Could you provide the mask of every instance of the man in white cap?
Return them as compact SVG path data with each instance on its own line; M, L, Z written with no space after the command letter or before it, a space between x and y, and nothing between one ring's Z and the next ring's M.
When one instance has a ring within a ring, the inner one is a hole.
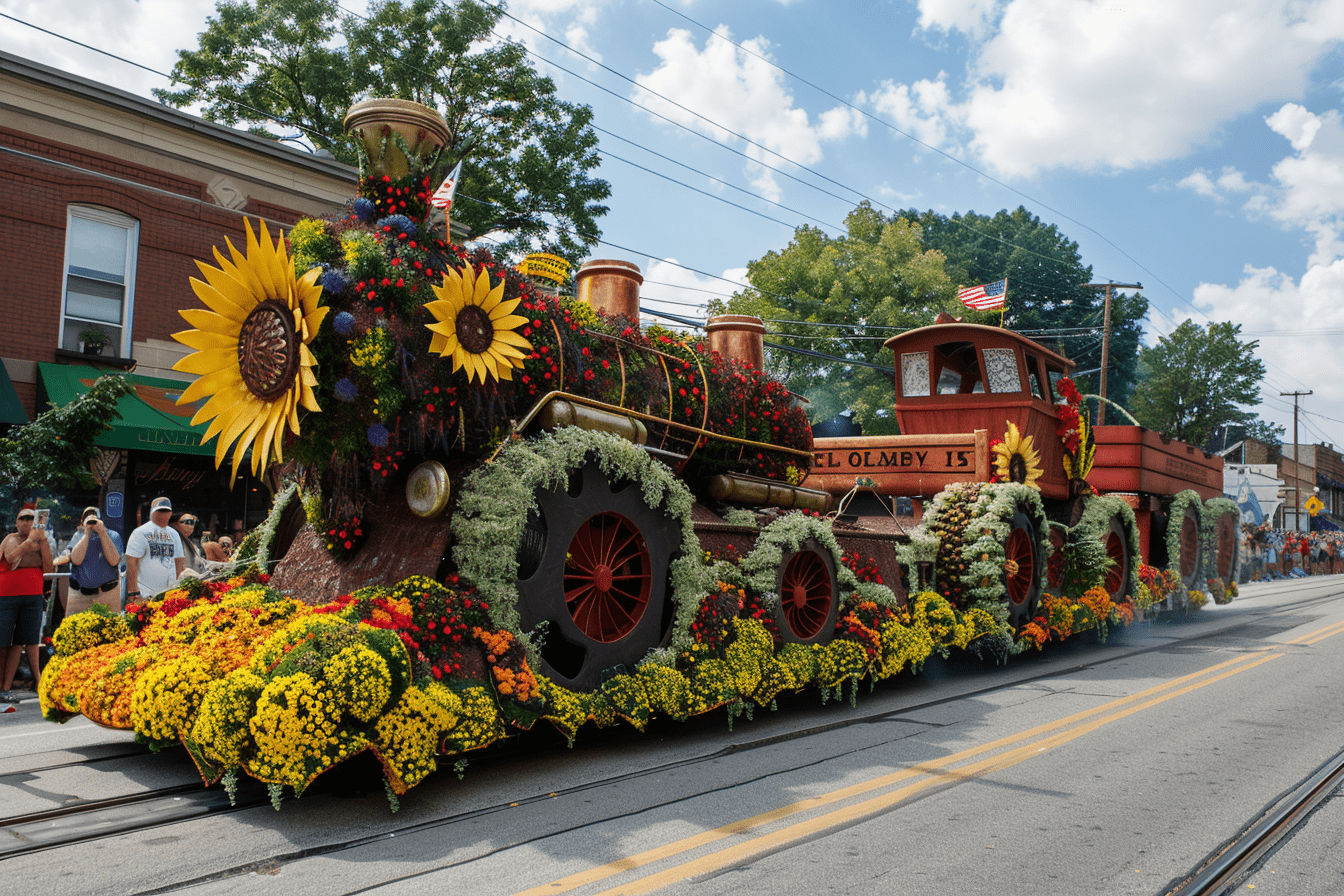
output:
M142 592L148 598L173 588L185 567L185 554L179 533L168 524L172 514L172 503L167 497L157 497L151 502L150 521L135 529L129 537L125 552L127 560L126 585L127 589L126 600L131 603L140 600Z

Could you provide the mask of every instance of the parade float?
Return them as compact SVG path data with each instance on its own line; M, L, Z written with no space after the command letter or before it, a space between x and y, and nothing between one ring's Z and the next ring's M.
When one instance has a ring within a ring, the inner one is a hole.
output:
M346 124L363 142L360 193L341 220L301 220L283 237L248 222L244 246L227 245L191 284L204 307L184 310L186 355L176 369L195 377L182 396L216 440L216 464L273 473L282 482L268 520L239 547L230 568L112 612L95 607L60 626L39 693L45 717L59 722L78 714L158 748L183 744L208 784L249 775L269 785L275 805L339 763L368 751L382 764L391 802L440 766L542 723L575 740L582 730L723 711L729 722L799 690L854 702L860 682L878 683L956 649L999 661L1051 641L1203 603L1206 561L1230 582L1226 509L1216 502L1219 460L1134 427L1089 427L1065 359L1010 331L948 322L894 337L901 437L813 440L802 400L764 372L760 321L734 316L711 320L703 341L640 322L638 268L604 260L582 266L573 298L495 258L454 244L433 205L446 131L431 109L379 99L353 108ZM896 496L914 498L915 517L894 514Z

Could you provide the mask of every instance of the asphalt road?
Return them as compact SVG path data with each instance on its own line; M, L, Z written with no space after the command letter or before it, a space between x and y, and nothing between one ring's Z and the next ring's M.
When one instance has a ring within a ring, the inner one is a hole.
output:
M643 733L585 731L571 751L557 735L538 731L471 760L463 779L444 769L410 792L391 815L373 764L339 769L277 813L267 804L218 812L219 793L191 787L194 771L182 750L150 756L125 733L105 731L80 718L59 727L41 721L34 701L0 720L0 815L6 818L176 787L150 801L34 820L0 832L0 891L85 894L158 892L315 894L344 893L662 893L1121 894L1164 894L1274 799L1344 747L1344 576L1247 587L1235 603L1116 631L1104 645L1088 635L998 668L969 661L934 662L918 677L902 676L857 699L823 706L814 692L729 727L723 712ZM1344 812L1332 798L1246 883L1270 893L1339 893ZM71 834L91 839L22 854L12 852ZM261 787L243 788L243 801L265 799Z

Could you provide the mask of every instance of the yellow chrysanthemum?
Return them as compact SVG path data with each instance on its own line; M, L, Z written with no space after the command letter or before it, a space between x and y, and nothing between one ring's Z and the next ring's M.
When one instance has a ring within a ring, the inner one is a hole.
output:
M522 299L503 300L504 283L502 279L492 290L488 271L483 266L477 274L469 263L460 271L448 270L441 284L433 287L437 300L425 305L437 322L426 326L433 332L430 351L453 360L453 373L465 368L469 381L475 378L484 383L487 378L512 380L512 368L521 368L533 346L515 329L527 323L527 318L513 314Z
M193 424L210 420L205 439L217 437L215 464L221 466L230 445L234 445L232 471L234 479L244 455L253 445L252 470L255 475L266 468L273 448L276 462L281 462L285 423L296 436L300 431L298 407L320 411L314 392L316 359L308 348L329 308L317 307L322 288L315 283L321 271L316 267L297 279L281 236L272 246L265 222L261 222L259 238L246 220L247 254L241 253L226 239L231 259L214 249L218 268L197 261L205 280L191 279L192 288L207 308L179 312L195 329L174 334L173 338L196 351L174 364L174 369L198 376L179 397L179 405L208 399L192 419Z
M1037 481L1043 474L1039 454L1034 448L1032 435L1022 436L1016 425L1011 422L1002 442L993 447L994 471L1001 480L1022 483L1039 488Z

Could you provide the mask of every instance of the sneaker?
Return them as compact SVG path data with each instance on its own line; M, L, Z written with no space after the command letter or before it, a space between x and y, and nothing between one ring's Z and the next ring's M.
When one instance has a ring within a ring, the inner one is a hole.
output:
M0 704L18 704L21 702L21 698L9 691L0 692Z

